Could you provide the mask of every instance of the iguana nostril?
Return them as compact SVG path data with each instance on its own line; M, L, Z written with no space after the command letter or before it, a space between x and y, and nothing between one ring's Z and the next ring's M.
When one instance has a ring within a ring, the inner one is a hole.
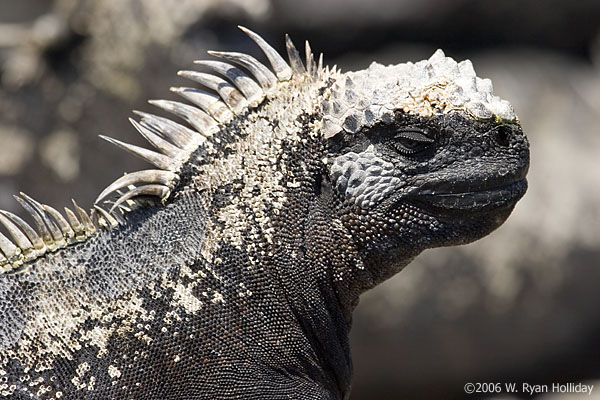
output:
M494 131L493 136L494 141L499 145L503 147L508 147L508 144L509 146L512 135L512 129L508 126L504 125L499 127Z

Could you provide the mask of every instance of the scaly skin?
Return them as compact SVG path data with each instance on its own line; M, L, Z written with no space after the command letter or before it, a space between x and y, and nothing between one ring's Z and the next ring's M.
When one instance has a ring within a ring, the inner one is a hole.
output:
M529 156L527 140L508 104L486 94L486 83L469 74L469 65L457 64L437 53L431 59L412 66L372 66L367 70L344 74L326 69L305 74L291 61L294 77L281 81L267 97L226 122L176 164L176 178L162 204L138 208L124 215L122 224L110 229L100 229L84 240L46 254L0 275L0 395L10 398L171 399L341 399L349 397L352 368L348 340L352 312L361 293L398 272L425 248L468 243L489 233L503 223L525 191ZM461 81L462 100L451 83Z

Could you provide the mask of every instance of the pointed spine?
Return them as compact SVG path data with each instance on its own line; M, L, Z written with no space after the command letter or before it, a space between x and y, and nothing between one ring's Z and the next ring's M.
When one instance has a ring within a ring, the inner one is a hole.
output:
M155 133L140 124L136 120L129 118L130 122L134 127L149 143L168 157L170 158L174 158L178 156L182 153L182 149L179 148Z
M41 217L32 206L30 206L28 202L16 195L12 197L14 197L17 201L30 215L32 217L46 247L52 251L56 249L57 247L49 230Z
M10 263L17 263L21 260L18 259L22 253L19 247L12 243L4 234L0 233L0 251L6 258Z
M115 217L110 213L99 206L98 205L94 205L94 209L98 212L103 219L103 221L99 219L99 224L101 224L107 228L110 229L115 227L119 225L119 223Z
M228 78L234 85L246 98L251 106L256 106L264 97L264 93L261 87L251 78L240 69L230 64L224 62L211 60L196 60L195 64L203 66L212 71Z
M22 192L20 194L35 210L39 214L43 221L46 226L49 230L56 246L61 247L65 245L64 237L57 226L48 215L45 211L41 203L38 202L29 196Z
M99 137L106 141L115 145L123 149L148 162L161 169L167 170L171 169L173 165L172 160L168 157L162 154L137 146L125 143L120 141L103 135L99 135Z
M151 184L145 185L132 189L120 196L116 202L112 206L109 212L112 213L114 209L124 202L139 196L150 196L157 197L161 201L168 197L170 190L166 187L162 185Z
M67 220L69 224L73 230L75 234L75 239L78 241L83 241L87 236L84 227L75 214L71 209L65 207L64 209ZM74 200L73 201L74 204Z
M213 135L218 129L215 120L203 111L195 107L175 101L161 100L149 100L149 103L175 115L185 120L201 134L206 137Z
M244 53L230 52L208 51L208 53L216 57L223 58L240 65L250 71L264 90L268 93L273 89L277 81L276 76L265 66L253 57Z
M84 209L79 206L78 205L75 200L72 200L75 210L76 214L78 218L81 222L83 226L85 232L88 236L93 234L97 231L95 226L90 218Z
M247 100L233 85L221 78L214 75L195 71L179 71L178 75L197 82L218 93L228 107L232 110L234 114L239 114L243 109L247 107Z
M111 193L120 189L125 188L130 185L139 185L140 183L159 184L170 189L173 187L173 183L176 179L177 175L171 171L157 170L145 170L127 174L116 180L103 191L98 197L94 203L97 204Z
M0 213L0 223L4 226L15 242L17 246L27 254L35 251L33 245L26 235L20 230L18 226L2 213Z
M170 90L198 106L213 117L218 123L225 123L231 120L234 115L228 106L222 101L218 95L198 89L183 87L172 87Z
M46 247L43 240L35 230L31 226L18 216L14 214L7 211L2 210L0 213L11 220L14 224L18 226L20 230L24 232L27 237L32 244L38 254L42 254L46 251Z
M307 74L312 77L316 79L318 71L313 52L308 41L306 41L305 44L305 55Z
M181 149L187 149L195 145L195 139L198 135L198 133L182 125L168 119L151 114L135 110L134 113L138 115L142 118L140 124L146 128L170 140L175 145Z
M286 40L286 48L291 67L295 75L299 75L304 74L306 71L301 59L298 51L294 45L290 37L286 34L285 38Z
M46 205L42 205L44 210L55 222L61 231L63 236L67 241L71 241L75 236L74 232L68 223L62 215L56 210L50 206Z
M318 73L318 78L321 78L323 75L323 53L320 53L318 61L317 69Z
M293 73L291 68L275 49L268 44L262 37L249 29L239 25L238 28L248 35L261 49L265 54L271 65L277 77L281 81L287 81L292 77Z

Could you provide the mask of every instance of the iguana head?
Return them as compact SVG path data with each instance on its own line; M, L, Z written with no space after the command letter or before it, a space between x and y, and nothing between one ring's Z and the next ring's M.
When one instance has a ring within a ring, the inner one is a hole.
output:
M345 74L330 87L323 103L323 131L328 140L328 159L329 178L335 194L343 202L342 219L366 252L374 256L378 263L385 261L405 265L405 257L411 257L425 248L467 243L486 235L503 223L527 188L526 175L529 163L528 143L510 103L493 96L491 81L476 77L471 61L456 62L438 50L429 60L386 67L375 63L365 70Z

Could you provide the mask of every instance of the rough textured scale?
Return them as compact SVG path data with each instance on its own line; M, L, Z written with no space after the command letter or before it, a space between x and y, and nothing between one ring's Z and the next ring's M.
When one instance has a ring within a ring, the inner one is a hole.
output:
M153 168L124 175L102 191L90 214L75 204L63 214L23 194L16 198L31 215L31 224L9 212L0 212L0 279L0 396L13 399L284 399L343 399L349 397L352 369L348 340L352 312L361 293L396 273L425 248L466 243L482 237L501 225L525 192L529 155L527 140L509 103L493 95L491 81L477 77L469 60L458 63L438 50L429 60L389 66L374 63L365 70L343 73L317 63L308 43L304 62L290 39L286 38L288 62L256 34L242 27L265 53L273 71L256 59L240 53L211 52L221 60L199 63L200 71L179 73L205 86L171 89L195 105L169 101L152 101L178 121L143 112L133 126L152 144L154 151L108 138L112 143L150 162Z

